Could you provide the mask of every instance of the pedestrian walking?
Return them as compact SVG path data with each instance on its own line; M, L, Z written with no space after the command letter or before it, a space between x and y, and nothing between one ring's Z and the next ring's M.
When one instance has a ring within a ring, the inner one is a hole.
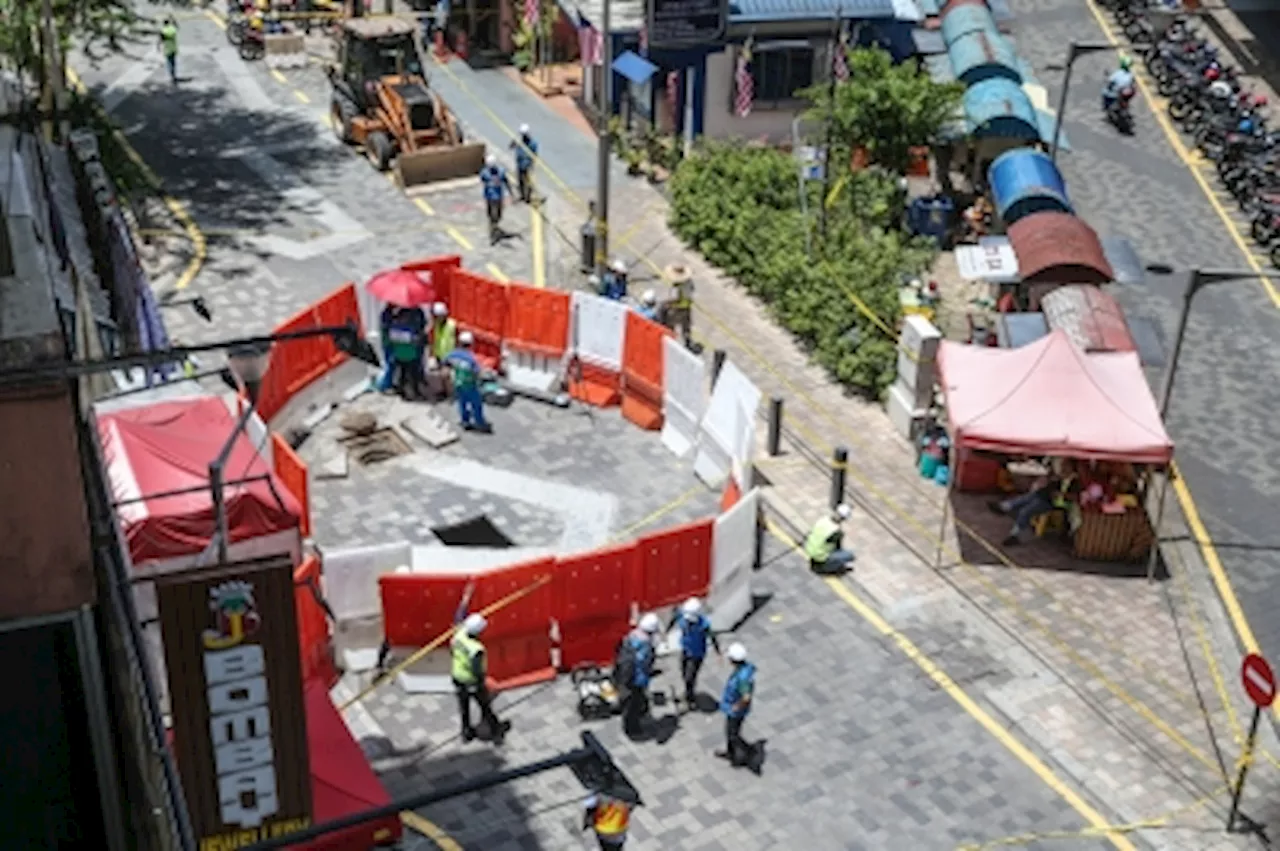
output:
M486 685L486 667L485 648L478 637L487 626L487 621L483 615L476 613L468 616L455 632L451 644L452 661L451 675L459 705L463 740L468 742L476 738L476 730L471 721L470 705L473 700L479 707L482 721L489 727L495 744L502 744L511 726L509 721L500 721L492 709L491 698Z
M453 368L453 389L458 402L461 426L465 430L491 431L490 426L485 419L483 398L479 383L481 368L473 353L474 340L471 331L464 331L458 337L459 347L446 356L445 361Z
M722 653L717 638L712 630L710 619L703 613L701 601L695 597L687 600L672 620L671 627L679 627L681 631L682 674L685 690L684 698L687 709L695 708L697 701L697 679L706 656L709 643L718 655Z
M734 668L724 687L719 708L726 718L726 748L715 755L729 760L734 767L750 765L754 748L742 737L742 727L751 709L754 693L756 667L748 661L747 650L743 644L734 642L728 649L727 656Z
M177 66L178 44L178 31L175 20L172 16L167 16L159 32L159 43L163 53L172 85L178 84Z
M623 730L629 737L634 738L642 734L649 721L649 699L648 690L652 679L656 655L654 641L662 625L657 616L651 613L643 616L638 625L621 643L615 668L615 686L625 690L623 702Z
M830 512L824 515L815 523L805 541L804 550L813 571L822 575L833 575L841 573L850 567L855 557L854 553L843 548L843 531L842 524L851 516L852 510L847 504L840 504Z
M519 129L519 138L510 144L514 150L517 169L517 185L519 196L524 203L531 203L533 198L532 179L532 172L538 152L538 144L532 136L529 124L522 124Z
M583 823L583 830L593 829L601 851L620 851L624 848L631 811L637 805L633 795L614 795L604 792L593 794L586 799Z
M498 164L496 156L491 154L486 157L484 166L480 173L483 195L486 204L491 244L497 244L502 234L500 227L503 211L503 193L514 195L506 171Z

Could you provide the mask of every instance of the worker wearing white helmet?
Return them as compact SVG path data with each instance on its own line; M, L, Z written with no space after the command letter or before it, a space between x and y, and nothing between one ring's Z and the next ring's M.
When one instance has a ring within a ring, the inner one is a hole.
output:
M807 537L804 546L804 551L810 562L811 569L822 575L840 574L849 568L855 558L854 552L843 547L843 524L852 514L851 508L846 504L841 503L824 515L815 523Z
M680 627L681 634L682 676L685 688L685 711L691 711L697 704L697 679L706 656L709 643L718 655L722 654L717 638L712 630L710 619L703 612L702 601L694 596L684 602L672 620L671 627Z
M465 430L492 431L485 418L483 397L480 386L481 366L474 353L474 338L471 331L463 331L458 337L458 347L446 357L445 363L452 368L453 389L458 403L461 427Z
M742 736L742 727L751 709L754 695L756 668L748 659L748 652L743 644L735 642L728 649L726 656L733 665L733 671L726 682L720 703L720 710L726 717L726 746L724 750L715 752L717 756L728 759L735 767L749 766L758 771L755 755L756 747L748 743Z
M502 234L500 227L503 210L503 193L505 188L507 194L514 195L510 182L505 171L498 162L496 156L490 154L485 157L485 164L480 173L480 177L487 211L491 244L497 244Z
M652 321L658 321L659 308L656 291L649 289L642 294L640 304L637 308L637 312L643 317Z
M654 613L643 615L636 628L620 643L614 673L615 685L623 695L623 729L628 736L634 738L642 734L649 719L649 703L648 690L652 677L656 656L655 645L662 623Z
M615 258L610 265L604 276L603 285L605 297L615 300L622 300L627 296L628 278L626 265L621 258Z
M444 367L446 359L457 348L457 331L456 322L450 317L447 305L443 302L437 300L432 307L432 322L428 332L430 357L429 364L432 371L427 381L433 396L440 397L447 395Z
M531 130L528 124L521 124L519 128L519 138L512 141L511 146L515 153L519 194L521 199L526 203L531 203L533 194L531 176L538 150L537 141L532 137Z
M455 631L451 644L451 675L458 700L461 719L463 741L470 741L476 737L476 730L471 721L470 705L473 700L478 704L483 722L488 728L496 744L501 744L510 727L510 722L500 721L492 709L491 700L486 683L486 670L485 649L479 638L487 626L487 620L482 614L474 613L467 616Z

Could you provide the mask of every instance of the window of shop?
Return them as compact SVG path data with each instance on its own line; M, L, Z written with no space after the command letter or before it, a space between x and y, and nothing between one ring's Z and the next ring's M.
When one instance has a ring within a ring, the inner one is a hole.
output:
M766 107L796 100L796 91L814 84L815 50L806 42L783 42L779 43L766 43L756 46L753 51L751 70L754 83L755 103L757 107Z

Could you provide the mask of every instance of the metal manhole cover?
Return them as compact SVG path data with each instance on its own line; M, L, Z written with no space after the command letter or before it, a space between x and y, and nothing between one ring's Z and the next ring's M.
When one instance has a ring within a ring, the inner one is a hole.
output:
M411 453L413 448L390 427L376 430L366 435L354 435L342 438L340 442L346 446L350 458L357 463L364 465L370 465Z

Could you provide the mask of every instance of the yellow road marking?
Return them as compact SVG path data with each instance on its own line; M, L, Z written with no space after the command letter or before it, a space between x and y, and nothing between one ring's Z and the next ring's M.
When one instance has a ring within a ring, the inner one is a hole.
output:
M270 69L271 76L282 84L287 84L288 81L284 74L275 68Z
M474 250L474 245L455 228L451 226L446 231L464 250L469 251Z
M545 288L546 284L544 229L541 210L534 207L531 211L531 233L533 257L533 275L535 288Z
M205 10L204 14L222 30L226 30L226 24L222 18L210 10Z
M829 577L823 580L837 596L879 632L888 638L938 686L966 712L1065 801L1119 851L1137 851L1136 847L1095 809L1051 770L1042 760L970 697L954 680L903 634L893 627L839 578ZM767 520L768 531L789 549L799 551L799 546L788 534Z
M128 157L138 168L160 195L164 203L184 230L192 245L193 255L179 276L174 286L176 290L182 290L189 286L200 272L207 257L207 246L205 237L193 220L183 203L163 191L160 179L131 144L121 130L109 124L112 133ZM67 79L76 90L83 94L87 94L87 90L78 74L68 66L65 73Z
M436 825L411 811L401 811L400 816L402 824L426 837L436 844L439 851L463 851L463 847Z
M309 97L304 93L298 90L294 90L294 94L297 99L301 102L308 105L311 101Z
M487 269L492 277L499 281L501 283L508 283L510 279L500 268L493 263L487 263Z
M427 216L432 216L436 214L434 210L424 199L418 198L413 199L416 206Z

